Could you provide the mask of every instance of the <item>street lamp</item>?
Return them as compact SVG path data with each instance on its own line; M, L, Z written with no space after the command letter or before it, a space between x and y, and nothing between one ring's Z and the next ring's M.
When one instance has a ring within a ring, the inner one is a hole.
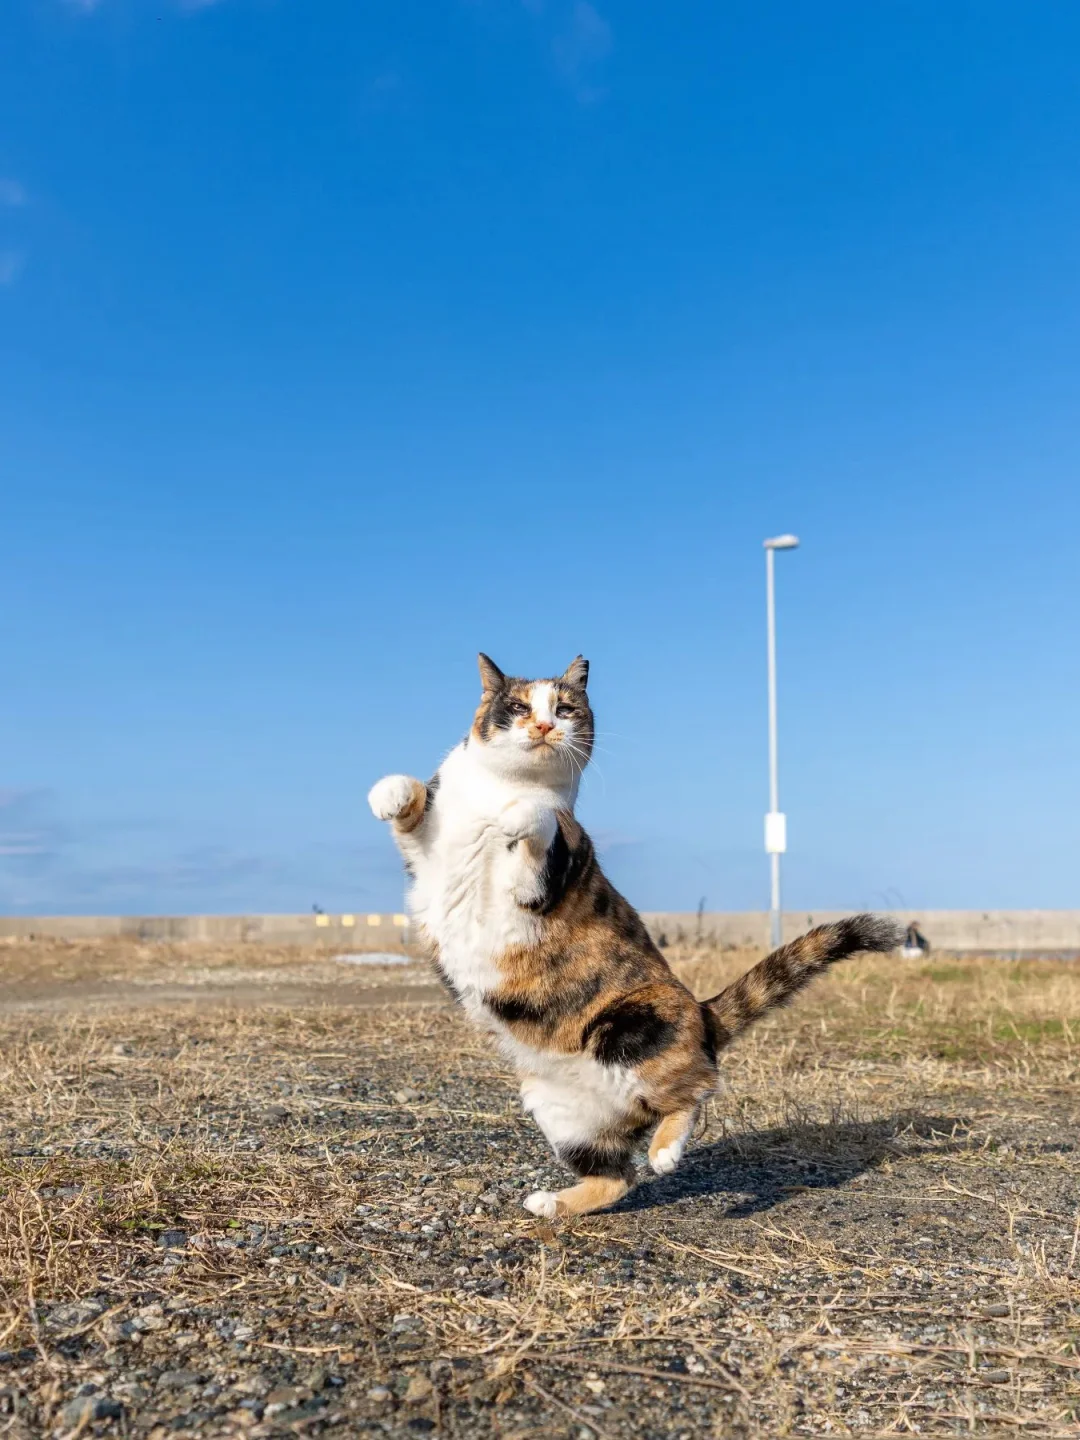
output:
M782 944L782 927L780 885L780 855L786 851L786 817L779 809L777 733L776 662L774 575L774 552L797 548L799 541L794 535L785 534L763 541L766 554L769 733L770 806L765 818L765 848L771 864L770 938L771 949Z

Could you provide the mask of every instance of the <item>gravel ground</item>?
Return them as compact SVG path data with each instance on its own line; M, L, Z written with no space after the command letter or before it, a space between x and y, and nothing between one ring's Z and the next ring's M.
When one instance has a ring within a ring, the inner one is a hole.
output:
M513 1081L487 1043L437 998L422 967L356 971L298 952L8 944L0 963L0 1435L282 1436L637 1437L953 1434L1080 1435L1080 1104L1080 970L1063 963L853 961L727 1056L727 1082L679 1173L644 1183L612 1212L565 1222L536 1221L519 1208L527 1190L561 1184L563 1174L518 1106ZM716 988L749 957L686 952L673 958L700 994Z

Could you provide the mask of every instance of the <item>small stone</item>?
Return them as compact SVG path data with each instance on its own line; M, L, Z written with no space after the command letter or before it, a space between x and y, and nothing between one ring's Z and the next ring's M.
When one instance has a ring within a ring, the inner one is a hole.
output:
M377 1403L383 1403L390 1400L392 1396L391 1390L385 1386L377 1385L372 1387L366 1392L367 1398Z
M996 1318L1008 1317L1010 1313L1010 1308L1008 1304L1002 1303L996 1303L984 1307L984 1313L987 1317Z
M77 1397L65 1405L62 1412L65 1424L73 1428L83 1427L96 1420L121 1418L124 1409L121 1403L105 1395L84 1395Z
M282 1426L292 1426L298 1422L305 1421L311 1417L320 1413L325 1406L327 1402L325 1397L319 1396L307 1400L300 1404L280 1412L277 1417L278 1424Z
M431 1381L426 1377L420 1374L416 1374L411 1377L403 1398L406 1404L414 1404L423 1402L431 1396L433 1389Z
M985 1383L994 1384L1001 1384L1008 1383L1011 1378L1011 1372L1006 1369L992 1369L978 1372L980 1377Z
M158 1384L160 1388L169 1389L182 1389L205 1381L205 1376L193 1370L187 1369L178 1369L164 1372L158 1377Z
M167 1229L160 1233L158 1244L167 1249L177 1249L186 1247L188 1243L188 1233L181 1229Z
M269 1416L277 1414L283 1410L290 1408L298 1404L300 1400L300 1395L296 1387L286 1386L277 1386L266 1396L265 1409L265 1414Z
M420 1092L412 1088L406 1087L394 1093L393 1098L398 1104L405 1105L421 1100L423 1098Z

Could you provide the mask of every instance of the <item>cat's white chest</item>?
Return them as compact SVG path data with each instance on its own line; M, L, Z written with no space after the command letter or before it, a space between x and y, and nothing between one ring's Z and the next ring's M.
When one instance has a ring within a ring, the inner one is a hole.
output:
M539 919L514 899L515 872L522 864L499 825L499 816L517 797L520 790L495 777L477 772L460 749L451 753L440 772L440 785L424 825L421 853L411 861L414 873L409 910L438 946L440 965L470 1011L478 1015L480 995L499 984L498 957L510 947L534 944L539 940Z

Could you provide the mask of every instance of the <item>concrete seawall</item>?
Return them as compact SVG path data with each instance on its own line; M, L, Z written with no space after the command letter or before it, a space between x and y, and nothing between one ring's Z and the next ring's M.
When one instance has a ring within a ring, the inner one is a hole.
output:
M405 915L361 912L350 915L276 914L228 916L131 917L0 917L0 939L36 936L63 939L88 939L124 936L149 941L159 940L230 944L304 945L343 950L399 950L411 940ZM1080 910L1032 910L1024 911L929 911L888 913L903 925L916 919L935 950L953 953L1055 954L1080 955ZM655 939L672 942L699 940L729 946L766 946L769 920L765 912L692 913L656 912L643 915ZM819 923L842 918L844 911L786 912L783 918L784 939L790 939Z

